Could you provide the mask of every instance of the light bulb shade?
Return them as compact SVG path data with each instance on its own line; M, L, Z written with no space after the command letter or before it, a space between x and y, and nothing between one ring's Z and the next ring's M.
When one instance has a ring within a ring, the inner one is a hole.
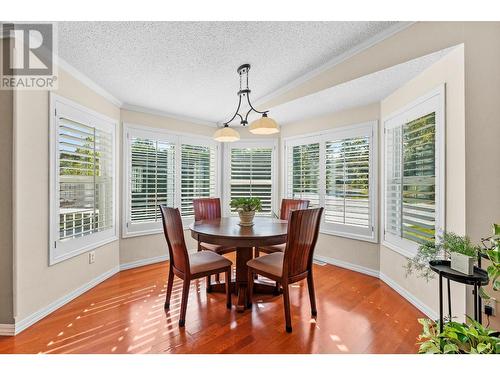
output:
M220 142L232 142L236 141L240 139L240 137L239 133L235 130L231 128L226 126L226 127L221 128L216 131L213 136L213 139Z
M280 130L276 121L266 116L264 116L259 119L251 123L249 127L249 131L254 134L261 135L267 135L279 133Z

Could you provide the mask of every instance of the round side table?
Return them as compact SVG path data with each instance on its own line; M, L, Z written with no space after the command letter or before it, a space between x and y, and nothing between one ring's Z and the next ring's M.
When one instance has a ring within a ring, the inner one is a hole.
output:
M442 282L443 278L447 278L448 300L448 309L449 319L451 322L451 304L450 281L454 281L462 284L474 286L474 319L480 323L482 323L481 303L481 299L478 292L479 287L489 284L489 279L486 271L478 267L474 267L474 275L467 275L452 269L450 265L451 262L447 260L434 260L429 262L430 268L439 275L439 308L440 332L442 332L444 323L443 318L443 299Z

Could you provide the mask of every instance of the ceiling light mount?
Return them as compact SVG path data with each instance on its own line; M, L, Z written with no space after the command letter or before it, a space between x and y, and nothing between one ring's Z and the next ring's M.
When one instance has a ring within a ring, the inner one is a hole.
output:
M238 116L240 120L240 125L244 126L248 125L248 117L251 112L254 112L262 115L263 117L251 123L249 129L251 133L258 134L274 134L280 132L276 122L267 116L268 111L260 111L254 108L250 100L250 95L251 91L248 84L248 75L250 68L250 64L243 64L236 70L239 76L240 86L239 90L237 93L239 99L237 108L234 114L229 121L223 123L224 127L216 131L214 135L214 139L223 142L231 142L239 139L239 134L236 140L234 133L238 134L235 130L229 128L229 124ZM249 108L245 115L240 114L240 110L242 102L242 98L245 98L248 104ZM220 130L224 130L226 135L231 130L232 137L222 136Z

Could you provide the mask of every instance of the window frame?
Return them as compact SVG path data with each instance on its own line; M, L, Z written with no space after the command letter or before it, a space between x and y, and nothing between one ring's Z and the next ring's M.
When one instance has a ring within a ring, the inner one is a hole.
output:
M119 157L117 143L117 129L119 125L118 120L105 116L82 105L58 95L50 93L49 98L49 214L49 266L53 265L87 252L119 239L117 222L119 209L118 196L119 187L118 168ZM63 113L70 119L96 128L111 133L112 141L112 175L113 183L112 192L113 196L112 225L110 229L59 242L59 179L59 133L58 128L59 124L58 117Z
M221 168L221 148L218 142L214 141L210 136L194 135L187 133L177 132L162 128L150 127L142 125L124 122L122 131L123 189L122 205L123 209L122 216L122 238L126 238L163 233L162 221L158 221L154 223L142 223L132 224L130 218L130 203L129 198L131 190L131 166L130 143L130 137L140 136L141 137L170 142L175 144L175 190L174 197L175 207L181 208L181 168L182 164L181 153L181 145L185 144L207 146L213 146L216 148L215 175L215 182L216 186L215 191L216 196L220 196L221 186L221 176L220 172ZM182 220L184 229L188 229L189 225L194 221L194 217L182 217Z
M319 143L320 148L319 157L319 206L324 208L326 193L326 143L332 141L340 140L358 136L369 136L370 140L369 183L370 215L371 228L365 230L352 225L345 224L327 223L324 214L321 221L320 233L364 241L378 243L378 216L377 212L378 208L378 120L373 120L365 122L342 126L332 129L309 134L308 136L295 136L284 138L282 148L282 187L283 197L289 197L288 190L288 178L289 166L287 161L288 155L288 148L300 145Z
M231 211L230 205L231 187L230 189L231 166L231 148L261 148L270 147L272 148L271 157L271 184L272 188L271 209L273 213L277 214L278 202L278 185L277 181L278 165L278 157L277 153L278 147L278 138L273 138L271 139L242 139L239 141L232 143L225 143L223 146L223 181L227 181L227 184L224 184L222 188L223 194L221 203L223 207L221 210L223 216L230 216L234 214Z
M445 130L446 126L445 111L445 84L443 84L421 96L399 109L384 117L383 122L383 128L382 145L381 149L383 161L382 166L382 204L381 221L382 219L381 231L382 245L407 257L414 257L417 252L419 244L415 242L402 237L398 237L390 233L386 230L387 204L386 194L387 186L387 179L388 165L386 143L387 129L402 127L404 124L435 111L435 182L436 196L435 205L436 215L435 219L436 227L436 241L438 236L445 229L445 191L446 187L445 180L445 164L446 160L445 147Z

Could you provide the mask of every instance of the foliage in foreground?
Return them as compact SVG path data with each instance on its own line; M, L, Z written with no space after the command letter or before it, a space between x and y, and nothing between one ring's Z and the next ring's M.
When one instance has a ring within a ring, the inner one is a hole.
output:
M418 338L419 354L500 354L500 342L499 333L493 330L483 327L481 324L467 316L467 323L448 322L444 325L443 332L439 334L439 324L429 319L418 319L419 323L423 326L423 332Z

